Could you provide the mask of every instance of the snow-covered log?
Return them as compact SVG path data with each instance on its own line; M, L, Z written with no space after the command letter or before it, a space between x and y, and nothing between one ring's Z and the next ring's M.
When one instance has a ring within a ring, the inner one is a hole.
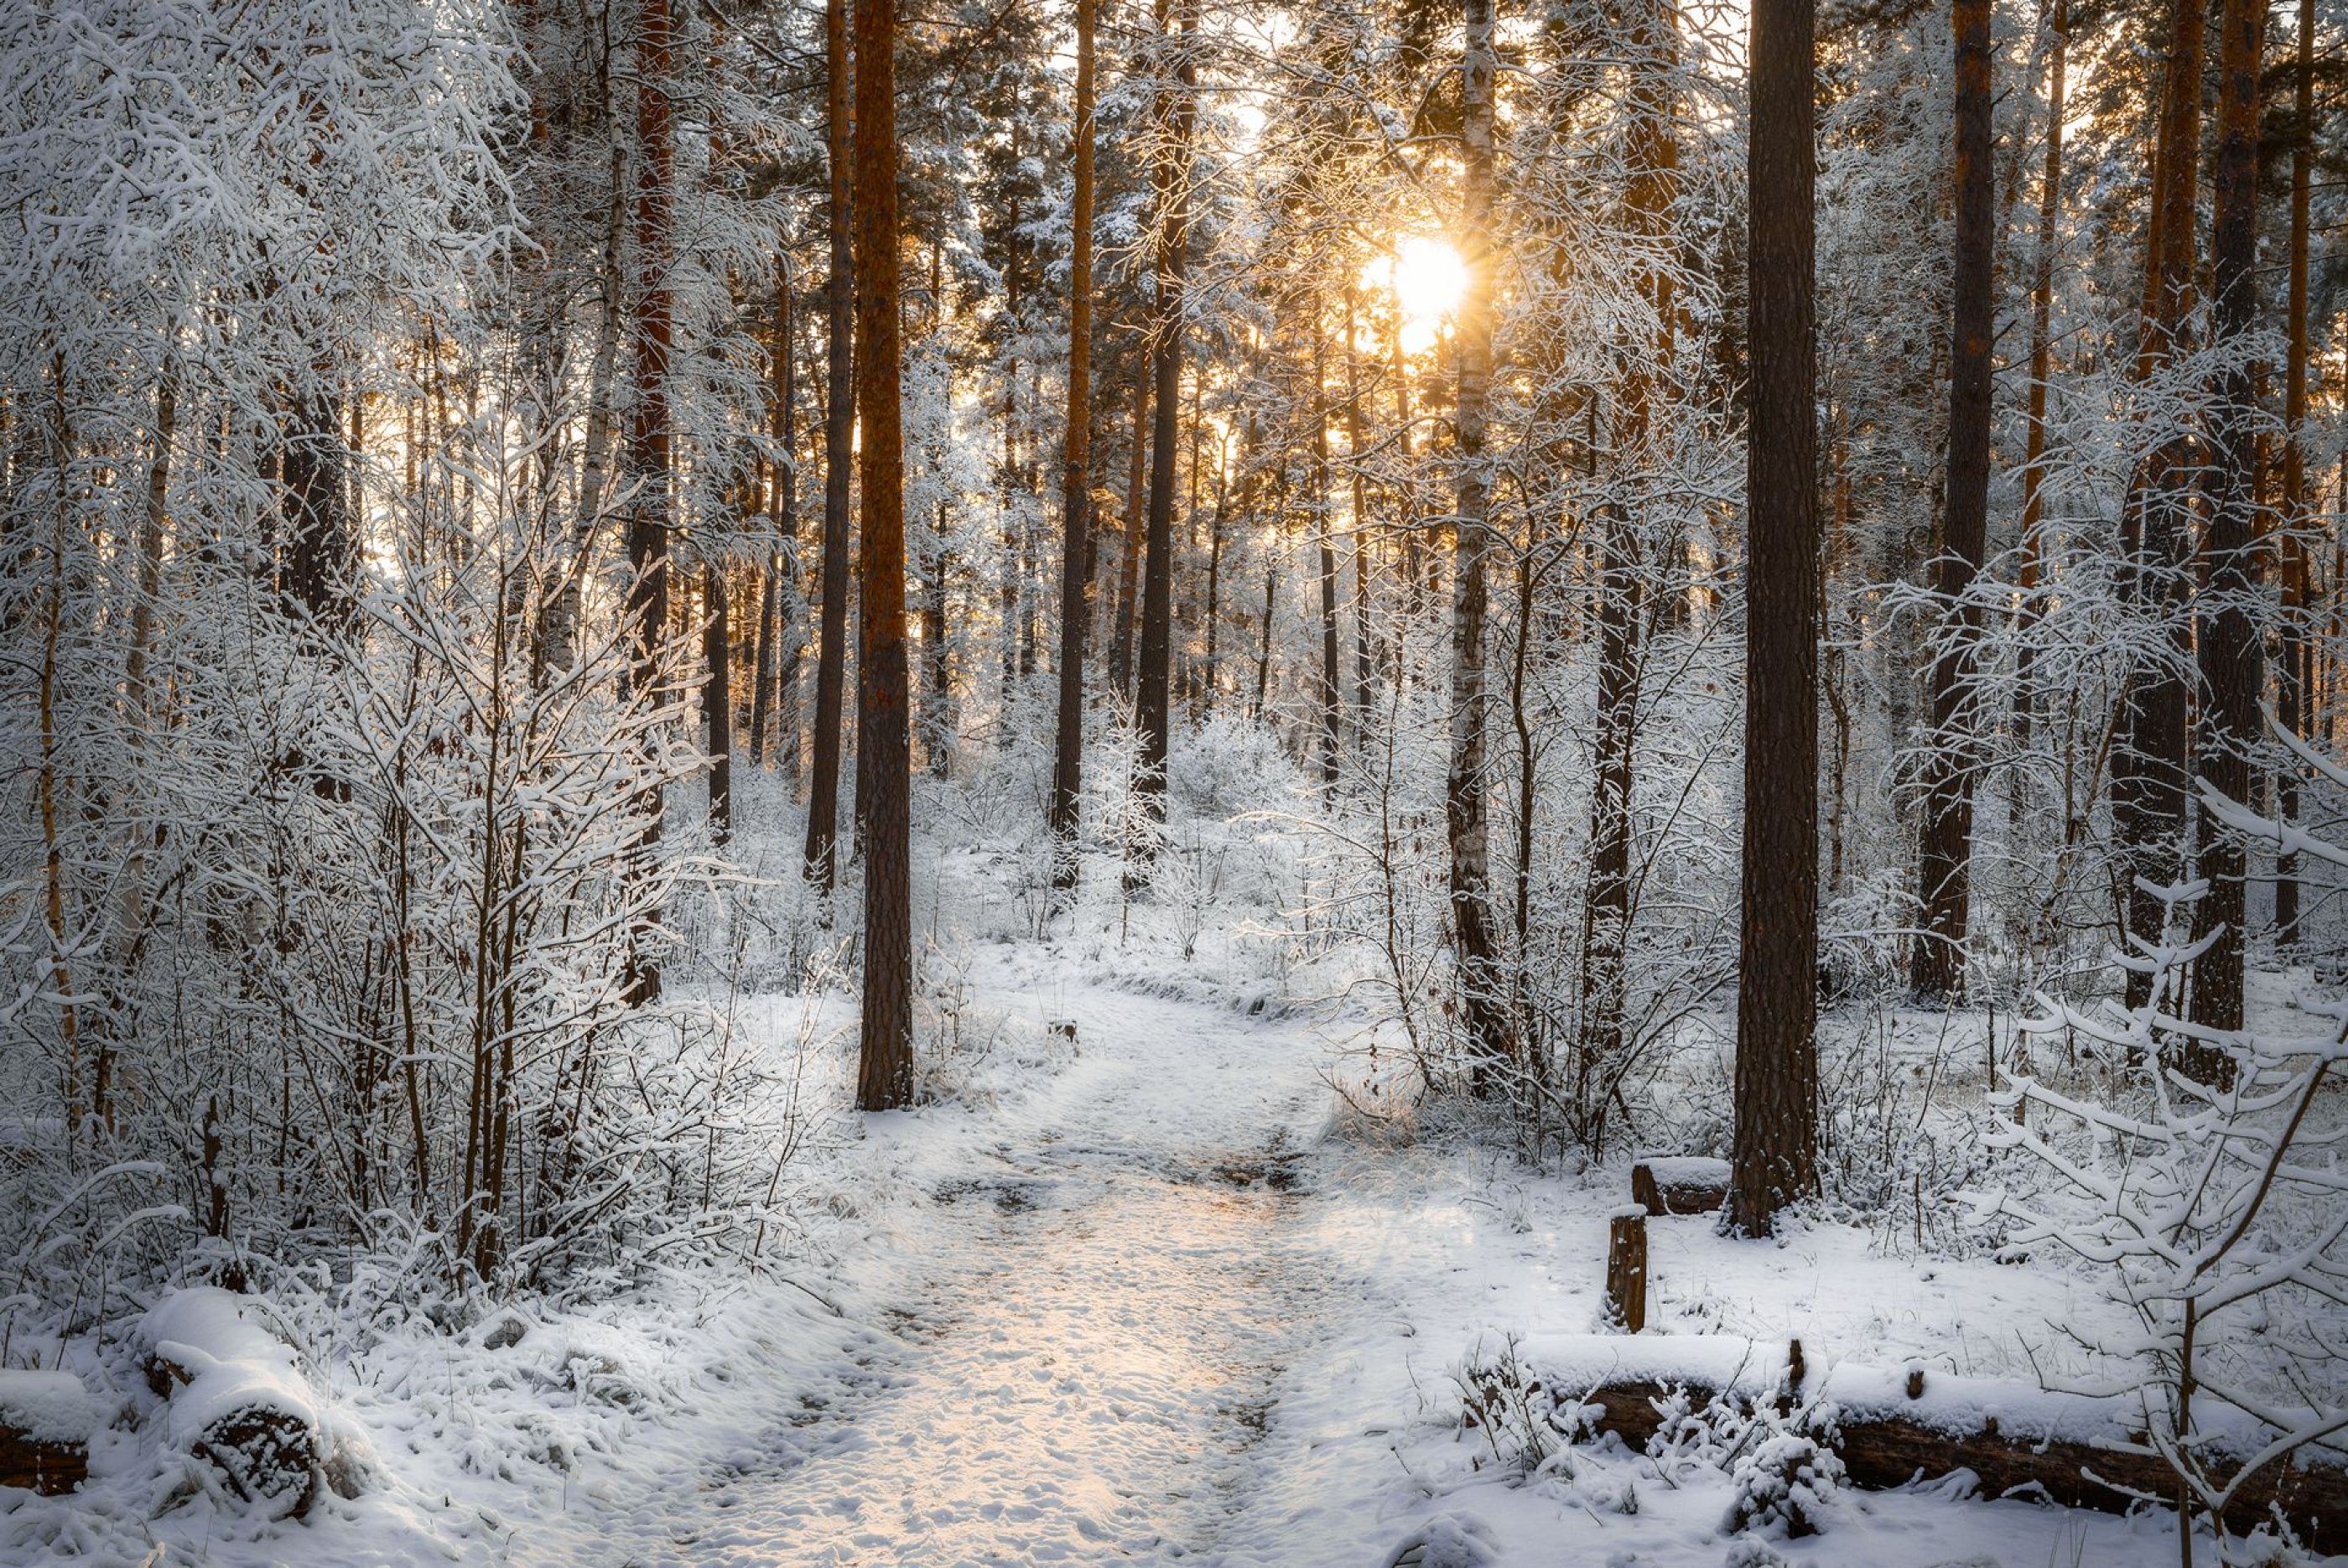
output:
M314 1498L322 1460L316 1404L295 1352L267 1321L258 1302L216 1287L200 1287L169 1295L145 1315L140 1329L150 1389L166 1399L166 1441L207 1464L232 1496L275 1515L302 1515Z
M1719 1210L1726 1201L1731 1169L1727 1161L1709 1158L1648 1156L1633 1164L1631 1180L1632 1202L1643 1206L1650 1215L1709 1213Z
M2174 1504L2178 1478L2147 1439L2144 1409L2138 1398L2057 1392L2018 1381L1958 1377L1915 1367L1891 1370L1844 1363L1808 1376L1777 1346L1725 1336L1692 1337L1576 1336L1528 1340L1519 1352L1565 1423L1578 1408L1583 1430L1618 1435L1631 1448L1643 1449L1660 1429L1677 1393L1696 1409L1717 1397L1746 1405L1788 1397L1816 1407L1853 1484L1879 1490L1969 1470L1984 1496L2036 1495L2065 1505L2120 1512L2146 1498ZM2248 1531L2280 1510L2310 1545L2323 1553L2348 1550L2348 1452L2311 1445L2263 1467L2236 1490L2225 1511L2229 1526ZM2246 1418L2210 1436L2211 1454L2239 1460L2264 1449L2276 1434Z
M89 1395L78 1378L69 1373L0 1369L0 1487L15 1487L55 1495L74 1490L87 1476L89 1440L107 1420L106 1407Z

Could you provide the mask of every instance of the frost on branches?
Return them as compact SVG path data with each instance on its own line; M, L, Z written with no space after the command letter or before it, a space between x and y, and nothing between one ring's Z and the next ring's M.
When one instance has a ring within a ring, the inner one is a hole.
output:
M2079 1008L2040 993L2043 1013L2019 1026L2038 1049L2077 1049L2101 1067L2106 1093L2094 1099L2059 1093L2025 1074L1993 1099L2004 1113L1987 1140L2056 1179L1976 1194L1978 1215L2003 1226L2005 1245L2018 1252L2059 1248L2095 1266L2137 1330L2085 1347L2125 1367L2092 1391L2143 1395L2144 1444L2176 1472L2179 1511L2220 1519L2246 1482L2315 1444L2339 1453L2348 1425L2348 1348L2332 1330L2348 1293L2348 1183L2337 1154L2348 1134L2342 1088L2348 1073L2348 1003L2300 1000L2302 1014L2339 1021L2330 1033L2306 1037L2207 1029L2184 1016L2193 963L2215 935L2138 939L2123 964L2151 979L2149 998L2134 1011ZM2288 836L2299 850L2338 861L2341 851L2213 794L2209 808L2226 828L2254 836ZM2166 912L2165 932L2184 932L2205 883L2147 887ZM2336 779L2338 769L2293 746Z

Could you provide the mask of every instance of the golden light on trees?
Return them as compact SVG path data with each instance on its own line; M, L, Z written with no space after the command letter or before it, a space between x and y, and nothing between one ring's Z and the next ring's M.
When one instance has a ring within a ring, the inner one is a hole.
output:
M1440 238L1413 234L1399 237L1390 256L1381 257L1365 271L1365 281L1376 287L1391 290L1401 315L1404 350L1416 356L1432 346L1463 294L1467 280L1465 265L1453 245Z

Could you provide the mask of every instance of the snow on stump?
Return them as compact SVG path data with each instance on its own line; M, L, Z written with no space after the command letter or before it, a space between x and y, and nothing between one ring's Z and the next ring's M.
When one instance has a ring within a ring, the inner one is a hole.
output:
M294 1351L263 1316L259 1302L216 1287L198 1287L169 1295L147 1314L140 1327L150 1388L167 1399L165 1437L170 1446L200 1460L231 1497L272 1517L301 1517L312 1506L321 1471L320 1426L314 1400Z
M1629 1334L1637 1334L1644 1327L1646 1313L1648 1254L1645 1207L1636 1203L1614 1212L1611 1217L1605 1282L1606 1307L1610 1318Z
M1714 1212L1725 1205L1731 1171L1728 1161L1698 1157L1646 1156L1633 1163L1631 1179L1631 1199L1653 1215L1686 1215Z
M0 1369L0 1488L20 1488L51 1495L71 1491L87 1477L89 1440L107 1421L106 1407L88 1394L77 1377L68 1373Z

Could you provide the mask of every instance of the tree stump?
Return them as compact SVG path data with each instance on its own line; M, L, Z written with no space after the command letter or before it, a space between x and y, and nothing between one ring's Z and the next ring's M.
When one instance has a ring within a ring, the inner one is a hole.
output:
M1653 1215L1694 1214L1717 1212L1726 1202L1731 1169L1726 1161L1697 1157L1645 1157L1632 1167L1631 1199Z
M1636 1204L1616 1211L1611 1217L1605 1286L1608 1315L1627 1333L1638 1333L1645 1326L1648 1257L1645 1207Z
M105 1422L105 1413L71 1373L0 1369L0 1487L15 1487L54 1496L72 1491L86 1478L90 1438Z

